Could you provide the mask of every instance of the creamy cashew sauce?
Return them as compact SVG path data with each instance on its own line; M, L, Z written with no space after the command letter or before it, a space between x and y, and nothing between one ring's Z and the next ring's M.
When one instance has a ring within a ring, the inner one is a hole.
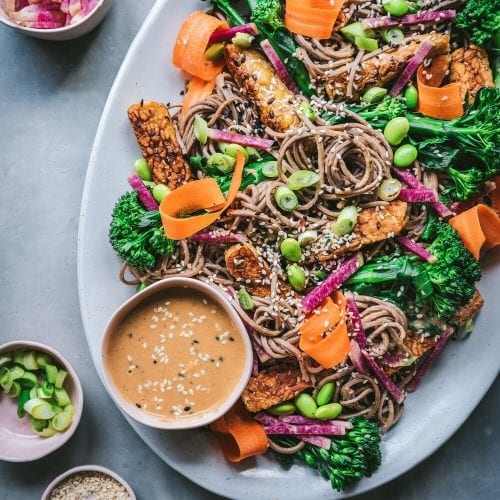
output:
M239 382L245 365L245 347L242 339L231 319L221 306L209 298L195 291L177 289L156 294L131 311L110 335L106 355L107 365L116 388L125 399L143 411L165 421L197 416L213 411L226 401Z

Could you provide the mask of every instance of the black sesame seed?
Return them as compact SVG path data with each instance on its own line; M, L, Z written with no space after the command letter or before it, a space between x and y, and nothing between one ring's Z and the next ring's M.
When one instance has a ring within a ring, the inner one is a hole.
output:
M136 407L139 408L141 408L141 405L138 403L136 403Z
M184 409L184 411L188 412L189 410L190 412L191 408L190 406L186 406Z

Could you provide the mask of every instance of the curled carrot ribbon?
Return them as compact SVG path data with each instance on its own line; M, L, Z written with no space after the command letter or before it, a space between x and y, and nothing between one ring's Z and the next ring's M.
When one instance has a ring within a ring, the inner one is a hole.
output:
M174 240L180 240L189 237L214 223L232 203L241 185L243 169L245 162L244 155L238 150L231 184L226 199L216 181L210 177L190 182L176 189L166 196L161 203L159 209L166 236ZM190 214L202 210L208 212L203 214L190 216Z

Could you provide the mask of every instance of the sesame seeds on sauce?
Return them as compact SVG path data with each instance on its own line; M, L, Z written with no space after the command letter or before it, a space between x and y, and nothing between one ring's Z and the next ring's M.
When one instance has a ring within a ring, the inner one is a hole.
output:
M163 292L151 297L129 313L117 327L110 338L106 358L110 374L117 389L128 402L145 413L153 414L162 420L172 420L199 415L218 407L226 400L235 387L245 364L245 349L240 334L222 307L211 299L191 290L184 292L176 290L175 294Z

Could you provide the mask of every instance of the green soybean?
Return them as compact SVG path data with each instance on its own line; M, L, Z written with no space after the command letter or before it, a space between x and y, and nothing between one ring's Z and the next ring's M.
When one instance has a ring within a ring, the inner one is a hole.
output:
M392 29L383 30L382 33L382 38L388 43L392 46L394 46L398 45L405 39L405 35L403 31L401 29L397 28L390 28Z
M394 160L393 158L394 165L400 168L404 168L409 166L417 159L418 153L417 149L413 145L409 144L404 144L406 145L401 146L395 151L394 156Z
M299 233L298 240L300 247L304 247L315 241L318 237L318 233L316 231L312 230L308 230L301 233L300 234Z
M170 193L170 190L166 185L162 184L158 184L153 188L152 192L154 199L159 203L161 203L164 198Z
M254 309L255 305L253 300L251 296L245 288L246 287L241 287L238 292L238 298L240 305L244 310L249 311Z
M404 117L398 117L389 121L385 127L383 134L386 139L390 145L395 146L400 144L406 136L408 132L410 127L408 119Z
M251 35L247 33L242 33L240 32L235 35L231 40L233 44L241 48L249 48L254 40L254 36Z
M393 16L402 16L407 13L410 7L406 0L382 0L382 5L384 9L389 14Z
M332 403L318 407L315 412L314 417L321 420L330 420L335 418L341 414L343 407L338 403Z
M209 61L216 61L222 58L224 54L224 50L225 46L223 43L218 43L210 46L205 52L205 59Z
M374 51L378 49L378 40L367 37L360 36L356 36L354 42L356 46L360 49L366 50L366 51L370 52Z
M287 277L289 282L293 289L300 292L305 288L306 284L306 276L304 271L302 267L296 264L294 264L287 267Z
M316 396L316 401L318 406L322 406L326 405L331 402L336 388L335 382L331 381L323 385L319 391Z
M362 96L362 101L368 104L376 103L381 101L387 96L388 90L384 88L380 87L372 87Z
M288 401L281 403L272 407L268 410L271 414L278 416L282 416L294 414L295 413L297 409L295 405L292 401Z
M149 166L147 161L143 158L141 158L136 160L134 164L134 168L136 172L141 178L142 180L147 181L151 181L153 177L152 178L152 173Z
M315 414L318 408L316 403L310 394L306 393L302 393L295 397L294 401L295 405L300 413L304 416L310 418L315 418Z
M280 251L282 256L286 259L292 262L297 262L301 259L302 255L301 249L298 241L293 238L286 238L281 242L280 247Z
M418 92L415 86L414 85L410 85L405 89L404 96L408 109L412 110L416 109L416 108L418 104Z

